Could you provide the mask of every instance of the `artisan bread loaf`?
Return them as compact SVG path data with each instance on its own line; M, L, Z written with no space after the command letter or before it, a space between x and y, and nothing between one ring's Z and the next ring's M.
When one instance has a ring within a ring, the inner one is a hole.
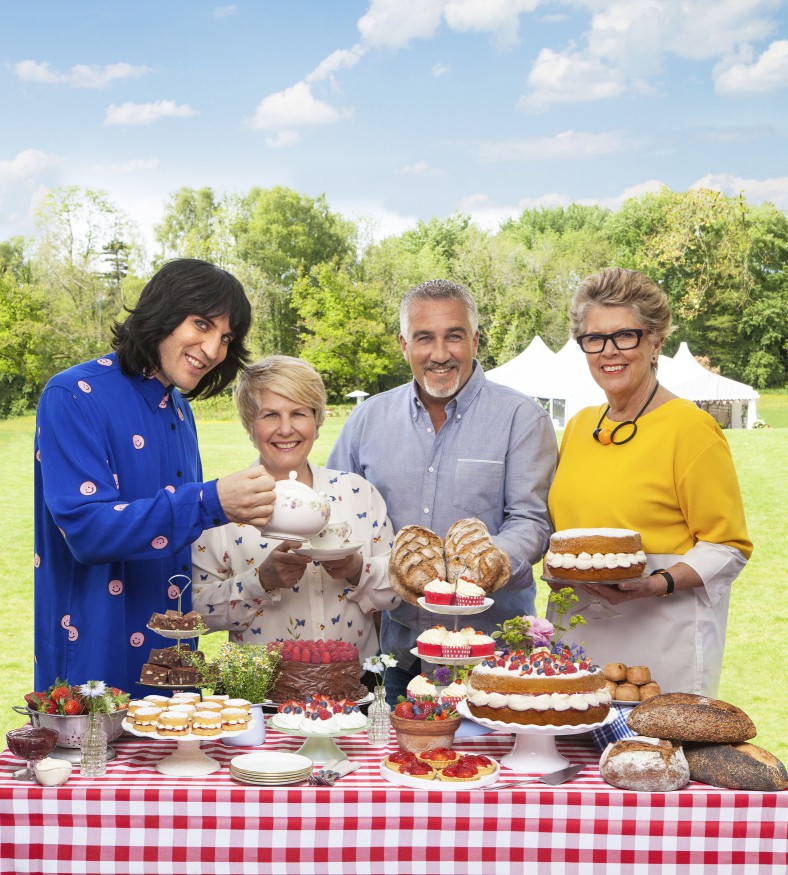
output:
M599 766L601 774L605 781L614 786L623 789L647 792L667 792L680 789L688 783L690 776L688 763L680 746L674 746L671 742L656 738L636 736L619 740L608 745L601 757Z
M417 604L417 600L423 593L425 585L436 578L446 579L446 568L443 556L443 545L438 535L427 528L415 525L404 526L397 534L391 552L389 564L389 579L392 589L405 601L411 604Z
M788 774L782 762L770 752L750 743L731 745L724 744L716 745L688 746L685 752L689 765L691 779L714 786L734 789L767 792L784 790L788 785Z
M511 573L511 566L508 556L495 545L485 524L476 518L468 518L457 521L450 527L444 540L444 552L447 568L450 574L467 576L488 593L497 590L508 581Z
M756 735L756 728L748 716L739 708L723 701L687 693L670 693L651 697L634 708L627 719L628 726L639 734L665 739L705 743L724 743L733 744L746 741Z

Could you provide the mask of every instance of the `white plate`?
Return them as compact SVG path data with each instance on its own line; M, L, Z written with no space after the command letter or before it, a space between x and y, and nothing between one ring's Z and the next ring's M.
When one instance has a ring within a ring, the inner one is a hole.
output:
M345 558L357 552L363 546L363 542L348 542L340 547L334 548L319 548L308 544L290 551L293 553L306 556L316 561L329 561Z
M189 639L196 638L207 632L204 626L197 629L189 630L169 630L152 627L148 625L145 627L166 639L174 640Z
M464 606L458 605L441 605L427 602L423 596L417 599L418 604L423 608L432 613L438 614L455 615L472 615L485 611L494 604L494 600L490 598L485 598L483 603L479 605Z
M242 783L255 786L281 786L299 783L307 780L312 770L298 777L283 778L271 780L266 780L242 775L230 770L231 777L235 780Z
M307 769L311 769L314 765L312 760L300 754L278 751L260 751L255 753L243 754L235 757L230 761L230 765L237 769L248 772L262 773L269 775L292 773Z
M635 578L628 578L613 580L576 580L559 578L555 578L545 574L541 574L541 579L550 584L562 584L567 586L592 585L616 585L622 583L626 583L643 581L648 579L649 575L645 574Z
M418 648L411 648L410 653L427 663L451 666L475 665L486 659L491 658L490 656L480 656L472 657L452 658L433 656L427 656L418 652Z
M472 781L443 781L437 776L431 780L420 779L394 771L386 766L385 762L381 762L380 773L382 777L390 782L417 789L448 791L454 791L482 787L497 781L500 773L500 767L498 763L494 772Z
M508 732L553 736L558 735L570 735L581 734L593 729L612 723L618 715L612 708L603 721L590 724L564 725L540 725L511 723L479 717L472 715L466 701L461 701L454 707L459 714L492 729L502 729Z

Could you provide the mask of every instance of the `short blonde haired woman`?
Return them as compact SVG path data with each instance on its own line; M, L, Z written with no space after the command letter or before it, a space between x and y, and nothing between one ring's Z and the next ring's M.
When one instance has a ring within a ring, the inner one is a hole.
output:
M297 471L297 480L330 497L333 520L347 521L351 526L350 542L359 544L358 549L346 557L319 562L292 552L301 542L270 539L252 527L230 524L204 532L192 548L194 603L209 631L230 630L232 640L259 643L296 636L302 639L340 639L357 645L363 658L379 651L373 612L397 606L399 599L388 586L387 566L394 535L381 494L359 475L316 467L307 460L325 417L326 397L322 379L308 362L288 356L274 355L252 364L243 373L234 392L240 418L260 456L253 464L262 464L275 480L286 480L290 471Z

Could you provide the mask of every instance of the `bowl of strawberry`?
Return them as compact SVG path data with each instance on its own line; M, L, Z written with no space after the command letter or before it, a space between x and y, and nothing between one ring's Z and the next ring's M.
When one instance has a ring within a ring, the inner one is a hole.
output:
M79 756L80 740L87 730L90 722L87 704L80 694L80 687L66 682L57 681L44 692L33 692L25 695L26 708L15 706L14 710L28 716L32 725L56 730L58 734L56 757L77 761ZM130 695L116 688L107 687L106 693L110 709L109 713L98 715L106 735L109 743L120 737ZM114 757L114 750L108 748L108 759Z
M402 749L418 754L424 751L439 748L450 748L456 731L461 722L461 718L451 706L439 704L436 700L428 698L401 697L391 715L391 722L396 734L398 743Z

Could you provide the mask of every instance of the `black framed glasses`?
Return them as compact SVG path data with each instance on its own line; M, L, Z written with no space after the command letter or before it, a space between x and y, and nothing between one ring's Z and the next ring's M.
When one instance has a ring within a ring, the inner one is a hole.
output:
M602 353L609 339L618 350L628 350L638 347L643 335L651 332L647 329L624 329L608 334L591 333L578 336L576 340L583 352L591 354Z

